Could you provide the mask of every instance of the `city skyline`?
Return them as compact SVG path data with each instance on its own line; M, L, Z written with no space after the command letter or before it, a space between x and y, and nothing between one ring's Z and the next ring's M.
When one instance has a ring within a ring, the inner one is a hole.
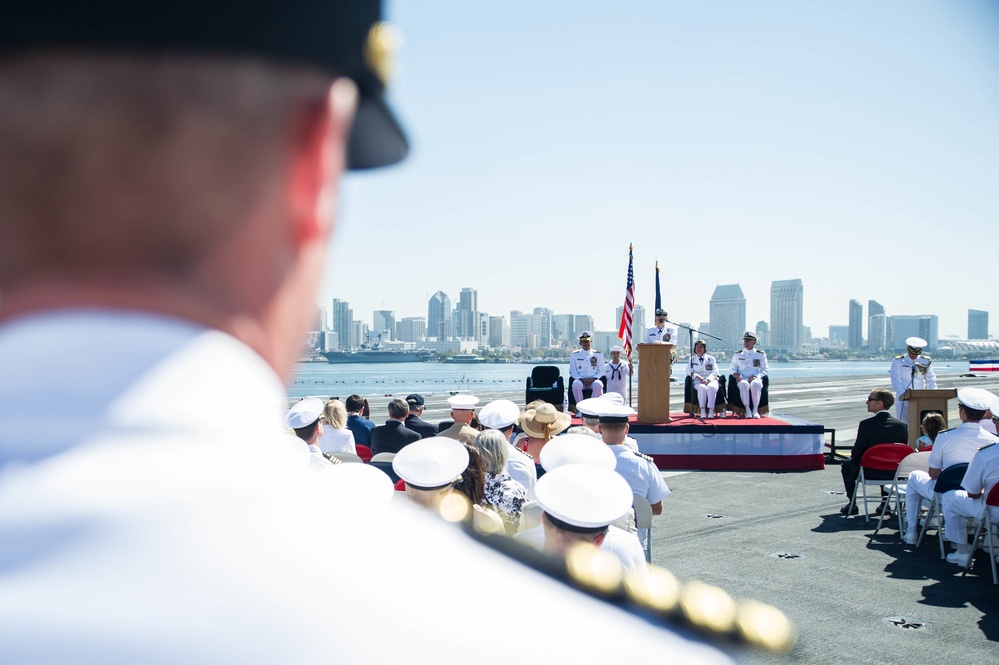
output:
M398 315L424 315L418 304L440 287L456 299L462 286L475 285L482 311L501 313L544 305L560 312L592 312L598 328L611 328L614 309L623 303L629 243L634 243L636 302L653 309L655 260L662 268L663 303L677 321L707 321L714 287L738 282L746 296L747 323L770 319L770 282L799 277L804 283L803 324L816 332L848 323L848 301L876 299L891 313L937 314L941 336L966 335L967 310L999 311L999 296L990 286L990 260L967 240L995 228L999 202L999 4L989 3L842 2L838 3L640 2L617 5L596 2L420 3L401 0L388 5L388 15L406 36L389 93L412 140L412 156L400 166L376 174L352 173L344 181L335 240L318 300L343 297L359 312L394 308Z

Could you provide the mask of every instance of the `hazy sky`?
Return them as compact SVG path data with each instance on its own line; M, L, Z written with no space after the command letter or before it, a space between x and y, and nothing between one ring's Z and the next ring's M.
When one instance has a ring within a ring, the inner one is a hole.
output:
M349 300L356 318L371 323L372 309L394 309L397 316L426 316L426 298L441 289L455 300L462 286L478 289L480 310L496 315L547 305L557 313L591 313L598 329L615 328L614 309L623 303L629 242L635 245L637 300L651 310L654 302L654 261L661 262L664 303L675 321L707 322L710 296L717 284L740 283L747 299L747 321L769 320L770 281L800 277L804 284L804 324L823 337L829 324L847 324L849 299L881 301L889 314L939 314L941 335L966 336L967 308L990 310L990 333L999 332L999 282L993 258L999 245L999 3L982 1L690 2L502 2L395 0L387 15L406 35L390 97L412 140L411 156L397 168L347 176L338 229L320 297L328 308L333 297Z

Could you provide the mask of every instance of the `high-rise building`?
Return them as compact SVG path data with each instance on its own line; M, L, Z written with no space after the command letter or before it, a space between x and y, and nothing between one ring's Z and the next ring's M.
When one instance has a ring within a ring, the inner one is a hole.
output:
M711 348L722 351L731 352L742 348L742 336L746 329L746 300L743 292L739 284L717 285L711 297L709 308L709 326L712 334L722 339L713 341Z
M437 291L430 299L428 305L427 328L427 336L435 338L439 340L449 340L452 338L451 315L451 302L448 296L441 291Z
M375 310L373 313L373 323L372 330L379 331L390 331L390 340L395 333L395 316L394 311L386 310Z
M539 337L539 348L548 348L553 346L552 339L552 320L553 314L551 310L543 307L536 307L533 311L534 323L534 328Z
M459 300L455 307L455 321L454 336L463 339L478 339L478 319L477 290L465 286L461 291L459 296Z
M645 308L641 305L635 305L633 312L633 326L632 331L633 347L643 342L646 330ZM623 306L619 306L616 310L614 324L616 329L620 330L621 319L623 312Z
M988 324L989 312L980 310L968 309L968 339L988 339Z
M896 315L890 317L890 323L891 333L889 337L891 344L890 350L897 352L904 351L906 347L905 339L912 336L919 337L927 341L927 349L932 350L938 346L938 317L934 315Z
M887 324L885 308L879 303L873 300L868 300L868 349L872 352L879 352L885 350L888 337Z
M505 316L489 316L489 333L488 346L495 349L510 348L511 344L511 334L510 327L507 323Z
M852 325L830 325L828 334L830 346L834 348L849 348L850 337L852 328ZM853 303L858 301L851 301L851 308Z
M486 312L478 311L477 314L476 337L475 338L480 347L487 347L490 333L490 315Z
M852 298L849 303L848 335L847 346L850 350L859 350L863 345L863 308L862 303ZM830 339L832 339L832 333L830 329Z
M571 342L575 340L574 315L570 314L559 314L552 316L552 335L554 339L560 342Z
M755 326L754 330L757 337L757 344L762 347L769 347L771 339L769 323L765 321L758 321Z
M351 338L355 346L359 346L363 343L372 343L369 339L369 329L366 323L362 321L352 321L350 329L351 331Z
M594 332L594 324L592 316L588 315L580 315L576 314L574 318L574 323L575 337L573 341L578 341L578 337L582 332L587 331Z
M359 338L352 338L352 329L353 313L347 302L338 299L334 299L332 304L333 314L332 328L337 335L339 349L344 351L354 348L355 344L354 339L361 339Z
M771 290L770 317L770 345L776 352L799 352L802 343L803 307L803 286L801 278L790 280L776 280L772 282Z
M314 331L321 332L327 330L328 326L328 322L327 311L325 307L316 305L314 320L311 330Z
M427 325L425 317L403 317L396 325L396 338L402 342L421 343L427 338Z
M519 311L510 311L510 344L511 348L529 348L529 339L531 335L531 316Z

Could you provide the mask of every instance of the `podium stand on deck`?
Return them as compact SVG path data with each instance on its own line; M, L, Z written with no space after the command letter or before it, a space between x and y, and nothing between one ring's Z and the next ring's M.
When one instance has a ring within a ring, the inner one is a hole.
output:
M671 357L676 345L643 343L638 345L640 366L638 381L639 390L637 419L639 423L670 423L670 389Z
M910 389L901 394L897 399L908 402L908 444L915 449L917 440L921 435L921 420L926 411L936 411L943 415L945 429L949 427L948 422L948 400L956 397L957 393L956 389Z

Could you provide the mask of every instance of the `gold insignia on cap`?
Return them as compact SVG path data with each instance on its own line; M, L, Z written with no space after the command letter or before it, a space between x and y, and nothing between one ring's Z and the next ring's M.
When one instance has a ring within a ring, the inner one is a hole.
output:
M623 568L617 557L600 550L592 544L584 543L576 543L566 554L566 562L570 576L580 584L601 593L608 594L615 592L620 588L623 577Z
M722 633L730 631L733 627L736 616L736 605L730 596L720 588L696 581L687 583L681 590L680 605L684 613L692 624L716 632Z
M368 34L364 48L364 59L368 67L383 84L386 85L392 72L395 52L402 46L403 40L401 31L395 26L386 22L378 22L373 25Z
M758 645L776 651L788 651L795 643L794 631L789 621L781 611L773 607L757 601L748 600L742 602L738 609L736 623L740 632L749 643Z

